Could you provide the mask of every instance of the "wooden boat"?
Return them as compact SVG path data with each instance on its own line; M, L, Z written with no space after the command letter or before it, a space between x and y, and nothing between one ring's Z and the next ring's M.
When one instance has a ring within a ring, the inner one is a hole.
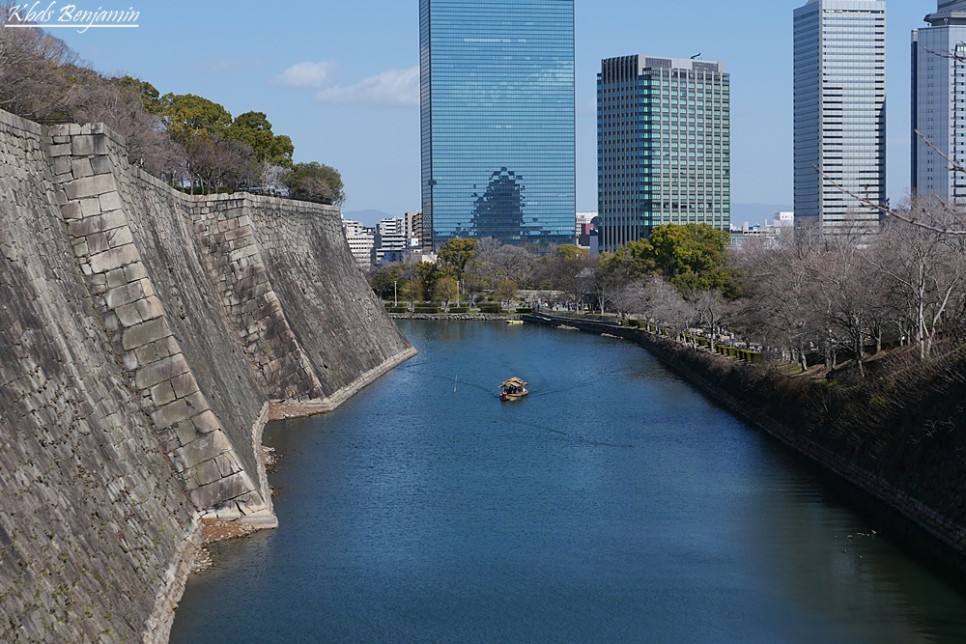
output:
M511 401L520 399L528 394L527 383L518 377L512 377L502 383L500 393L501 400L506 401Z

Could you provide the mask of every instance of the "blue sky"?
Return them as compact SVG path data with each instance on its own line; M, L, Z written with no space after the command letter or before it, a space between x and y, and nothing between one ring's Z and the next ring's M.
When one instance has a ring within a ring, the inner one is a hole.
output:
M300 3L128 0L114 6L110 1L70 0L81 9L135 9L140 12L139 29L101 29L78 33L64 29L56 31L82 58L104 73L127 73L151 82L163 93L197 93L223 105L234 115L249 111L265 111L276 132L290 135L296 145L296 161L321 161L341 170L348 195L345 211L376 210L396 214L419 208L418 1L410 0ZM602 58L638 53L685 58L701 52L703 59L722 61L732 76L732 172L734 204L790 204L792 200L792 11L805 0L691 0L685 3L662 0L576 0L577 145L577 210L596 211L596 75ZM893 201L905 196L909 182L909 35L936 6L935 0L895 0L888 5L888 192ZM738 206L732 219L749 219Z

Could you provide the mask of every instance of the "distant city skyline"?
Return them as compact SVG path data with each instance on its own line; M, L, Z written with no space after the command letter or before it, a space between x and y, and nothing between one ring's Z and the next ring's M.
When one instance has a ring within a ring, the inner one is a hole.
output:
M346 212L375 211L396 215L420 208L418 64L418 4L414 2L329 3L287 8L266 8L265 4L242 0L228 5L171 0L147 6L134 6L141 14L138 29L55 30L81 57L103 73L129 73L152 83L163 93L197 93L223 105L235 115L252 110L265 112L277 132L291 136L296 145L295 160L327 162L342 171L348 197ZM704 59L725 61L732 80L732 197L735 204L791 205L792 201L792 13L804 0L732 4L709 0L692 0L687 6L688 19L681 20L682 5L631 0L576 0L577 210L596 211L596 75L602 59L634 52L686 58L699 53ZM910 31L925 26L924 16L937 10L935 0L889 2L888 39L888 190L893 204L905 196L910 184ZM736 208L734 221L759 219Z

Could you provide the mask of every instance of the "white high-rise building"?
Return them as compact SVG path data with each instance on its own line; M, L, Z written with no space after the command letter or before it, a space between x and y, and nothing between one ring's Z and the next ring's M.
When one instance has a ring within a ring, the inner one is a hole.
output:
M938 196L958 206L966 206L966 172L950 171L951 166L966 167L966 0L939 0L937 11L924 18L931 25L912 32L912 184L913 194Z
M877 231L881 217L880 205L886 204L886 3L882 0L810 0L794 12L794 207L796 228L814 228L821 234Z
M363 269L369 269L373 262L373 253L375 245L375 235L372 229L364 227L360 222L343 219L342 224L343 230L349 245L350 251L358 265Z
M388 257L390 261L400 261L404 252L410 247L410 241L406 229L406 220L402 218L389 218L381 221L377 226L375 238L375 256L374 260L376 264L382 264Z

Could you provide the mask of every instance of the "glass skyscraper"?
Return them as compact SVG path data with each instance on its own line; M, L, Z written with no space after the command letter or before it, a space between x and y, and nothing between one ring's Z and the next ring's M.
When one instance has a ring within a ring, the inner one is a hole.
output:
M423 241L437 248L448 239L464 237L492 237L504 243L540 245L575 243L575 121L574 0L420 0L421 134Z
M600 249L613 252L631 242L648 236L654 227L665 224L703 223L726 231L730 225L730 77L720 63L700 60L650 57L633 55L603 60L598 79L598 197Z
M914 194L937 195L946 201L961 207L966 206L966 173L948 170L951 164L966 168L966 0L940 1L936 12L925 17L931 26L913 31L912 58L912 190Z
M877 232L880 219L879 205L886 202L886 3L881 0L811 0L794 12L794 203L796 228L813 228L820 234Z

